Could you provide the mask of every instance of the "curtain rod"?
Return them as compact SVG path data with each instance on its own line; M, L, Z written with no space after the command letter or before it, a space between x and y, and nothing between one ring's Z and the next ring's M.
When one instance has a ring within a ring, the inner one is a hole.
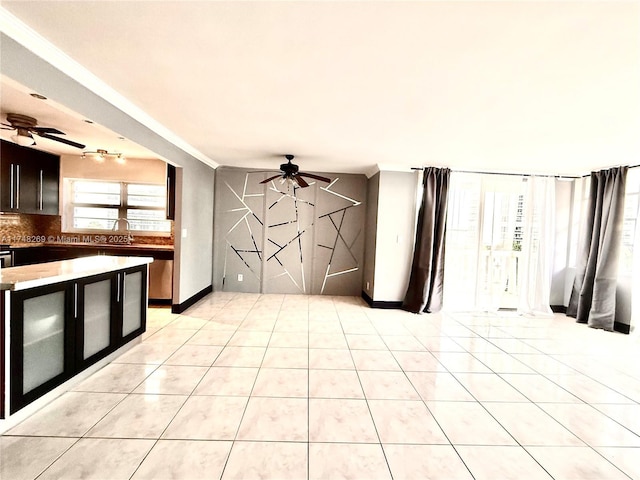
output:
M562 179L573 179L584 178L579 176L561 175L545 175L525 174L511 173L491 172L483 171L461 170L450 169L452 172L463 173L483 174L490 175L504 175L508 176L531 177L546 177ZM411 170L415 170L422 171L429 167L411 167Z
M527 177L531 177L535 176L540 177L548 177L562 179L576 179L589 177L591 173L580 176L562 175L543 175L527 174L509 173L493 172L481 171L465 170L461 170L449 169L453 172L478 174L497 175L518 176ZM429 167L411 167L411 170L415 170L422 171ZM629 169L636 168L640 167L640 163L635 165L628 166ZM449 168L447 167L441 167L444 168Z

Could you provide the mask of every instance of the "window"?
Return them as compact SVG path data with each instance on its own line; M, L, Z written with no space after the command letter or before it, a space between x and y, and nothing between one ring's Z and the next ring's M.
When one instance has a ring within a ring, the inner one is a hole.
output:
M638 251L633 252L640 244L638 236L638 216L640 213L640 169L629 169L626 181L624 212L624 219L621 243L621 250L619 260L619 272L620 276L632 277L634 262L634 254L638 257Z
M135 183L98 181L90 180L69 180L70 200L67 205L65 212L65 224L70 231L108 231L154 233L169 233L171 229L171 222L166 219L166 190L164 185L141 184Z

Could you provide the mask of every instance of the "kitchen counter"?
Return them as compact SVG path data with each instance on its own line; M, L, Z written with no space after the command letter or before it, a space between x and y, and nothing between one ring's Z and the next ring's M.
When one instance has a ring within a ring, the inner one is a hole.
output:
M63 392L140 341L140 337L146 329L149 267L154 258L148 256L117 256L93 255L83 257L0 269L0 407L0 433L14 425Z
M95 256L84 257L68 260L58 261L0 269L0 290L8 290L17 291L81 278L143 265L153 262L153 258L147 257L115 257L99 255Z
M10 249L21 249L39 247L59 247L70 248L77 247L101 249L121 249L125 251L128 250L143 250L169 252L174 252L174 245L138 244L114 243L75 242L70 243L54 242L47 242L37 243L33 242L31 243L13 243L6 246Z

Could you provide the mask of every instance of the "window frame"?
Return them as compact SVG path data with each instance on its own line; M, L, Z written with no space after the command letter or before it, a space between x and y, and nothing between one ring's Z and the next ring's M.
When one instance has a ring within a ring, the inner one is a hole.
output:
M76 178L64 178L67 202L66 200L64 205L62 223L64 233L101 234L115 233L131 235L150 236L170 237L173 226L172 221L166 218L167 195L165 185L148 182L138 182ZM128 210L163 211L164 215L163 221L169 222L169 231L149 230L133 230L129 228L127 222L115 220L117 223L117 229L79 228L73 227L75 218L74 211L74 207L99 208L118 208L118 214L117 219L126 219L130 221L127 214ZM118 185L120 189L120 204L77 203L73 201L74 197L74 182L89 182L113 184ZM165 191L163 206L159 207L134 205L129 205L129 185L145 185L149 186L162 187Z

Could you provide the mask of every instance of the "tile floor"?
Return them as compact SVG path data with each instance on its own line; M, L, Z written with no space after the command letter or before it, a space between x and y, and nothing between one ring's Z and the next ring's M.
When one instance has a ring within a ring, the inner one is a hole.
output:
M496 315L441 314L415 315L400 311L371 309L359 298L213 293L179 317L164 309L151 309L143 342L1 437L1 479L339 479L640 479L640 338L589 329L560 314L551 319Z

